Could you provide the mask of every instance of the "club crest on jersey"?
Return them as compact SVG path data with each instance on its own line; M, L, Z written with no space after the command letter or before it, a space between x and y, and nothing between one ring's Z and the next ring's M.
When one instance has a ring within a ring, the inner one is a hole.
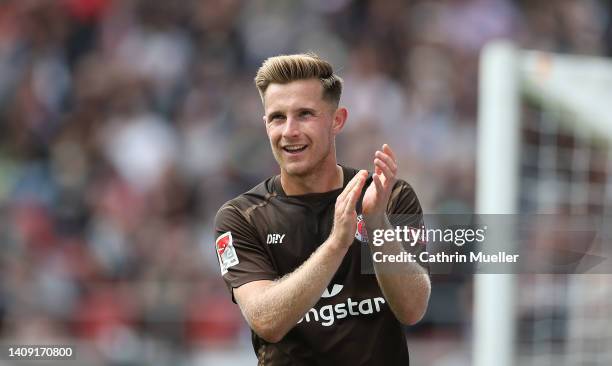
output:
M225 275L230 267L238 264L239 262L233 243L231 232L226 232L218 237L216 241L216 248L218 259L220 264L221 270L222 275Z
M355 238L363 243L366 243L368 239L367 238L367 234L365 226L365 221L363 220L363 216L364 215L360 214L357 217L357 228L355 234Z

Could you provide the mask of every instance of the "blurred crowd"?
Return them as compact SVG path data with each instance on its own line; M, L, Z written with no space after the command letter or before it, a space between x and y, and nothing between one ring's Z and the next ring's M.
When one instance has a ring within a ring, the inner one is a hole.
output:
M96 345L97 358L117 365L148 364L146 356L163 364L186 359L195 352L248 341L248 330L222 281L214 249L212 219L221 204L278 172L263 128L261 103L252 79L263 59L277 54L313 51L330 60L346 83L341 103L349 108L349 121L338 143L338 158L343 164L371 169L371 154L383 143L388 143L399 153L400 177L412 183L427 213L474 212L474 197L478 58L482 45L495 38L510 38L525 48L604 56L612 52L610 1L589 0L312 0L294 1L272 0L6 0L0 1L0 316L0 339L14 342L77 338ZM468 315L445 316L445 294L440 290L425 323L447 325Z

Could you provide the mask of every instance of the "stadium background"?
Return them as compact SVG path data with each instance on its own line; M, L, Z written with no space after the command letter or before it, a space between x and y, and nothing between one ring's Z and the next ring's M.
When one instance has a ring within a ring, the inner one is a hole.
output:
M349 108L349 122L338 144L339 161L351 166L369 167L371 153L383 142L389 142L399 154L400 176L413 184L427 213L473 212L478 60L480 48L492 38L511 38L524 48L593 55L611 55L612 41L610 2L589 0L529 1L494 0L370 1L337 0L285 1L41 0L0 0L0 341L6 343L79 343L80 364L138 365L153 364L231 364L252 359L248 329L221 280L213 246L212 219L220 204L277 172L261 120L262 106L251 79L262 60L271 55L312 50L333 61L346 83L342 103ZM435 277L430 310L421 324L408 330L414 364L461 365L470 364L471 279Z

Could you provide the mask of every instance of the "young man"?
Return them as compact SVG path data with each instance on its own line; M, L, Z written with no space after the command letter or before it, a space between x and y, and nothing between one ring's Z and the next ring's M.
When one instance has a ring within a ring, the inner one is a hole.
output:
M216 249L223 277L252 331L253 346L261 365L408 365L408 352L401 324L413 324L421 319L426 309L430 293L428 272L417 263L403 263L391 271L383 269L382 263L374 263L375 275L361 273L361 247L367 245L367 234L375 230L392 228L388 218L389 214L422 215L422 210L413 190L406 182L396 179L397 161L391 148L385 145L373 155L374 173L338 166L336 159L335 138L347 120L347 109L338 106L343 81L334 73L329 63L312 54L270 57L260 68L255 79L265 110L263 118L274 156L280 167L280 175L268 179L222 206L215 219ZM400 243L392 241L369 249L399 255L404 249Z

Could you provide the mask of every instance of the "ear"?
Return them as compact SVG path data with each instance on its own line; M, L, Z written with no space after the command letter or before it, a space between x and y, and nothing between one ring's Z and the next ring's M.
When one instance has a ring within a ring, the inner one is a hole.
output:
M334 115L334 120L332 126L332 132L335 136L336 135L342 130L348 117L348 112L346 108L342 107L338 107L335 112Z

